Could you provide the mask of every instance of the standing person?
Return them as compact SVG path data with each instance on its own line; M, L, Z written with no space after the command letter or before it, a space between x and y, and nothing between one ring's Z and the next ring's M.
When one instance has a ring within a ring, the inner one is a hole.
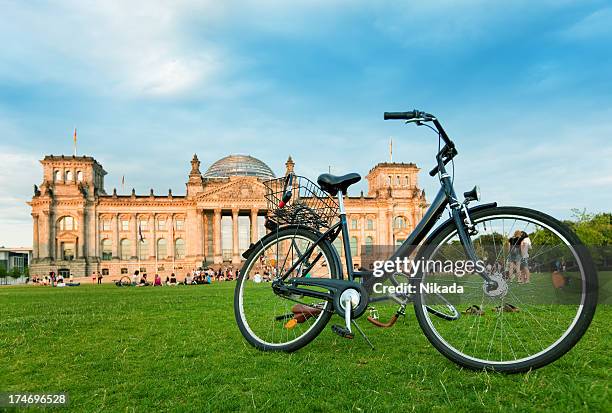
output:
M98 272L97 277L97 282L100 286L102 283L103 276L101 272Z
M508 279L510 282L514 280L515 273L518 277L518 282L521 283L522 282L522 278L520 270L521 256L520 245L522 240L521 236L523 231L517 230L512 237L508 239L509 247L508 261L509 265L508 272Z
M530 272L528 264L529 251L532 247L531 240L526 232L522 231L521 236L520 251L521 255L520 270L521 275L523 283L530 283Z
M97 272L93 271L92 276L92 284L95 284L97 277L96 273Z

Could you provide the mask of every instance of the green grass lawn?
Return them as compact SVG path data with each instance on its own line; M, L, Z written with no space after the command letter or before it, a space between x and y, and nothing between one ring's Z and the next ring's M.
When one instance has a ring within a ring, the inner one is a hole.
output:
M436 351L421 333L412 311L392 329L380 330L364 321L360 323L378 350L371 351L365 341L358 337L351 341L337 337L328 328L310 345L293 354L263 353L249 346L237 330L233 313L233 281L209 286L146 288L118 288L112 285L97 286L87 285L76 288L10 287L0 289L0 391L69 392L70 409L76 411L149 411L153 410L210 411L466 411L548 410L553 411L612 411L609 390L611 366L610 352L612 311L609 305L600 306L589 331L573 350L554 364L528 374L510 375L471 371L459 368Z

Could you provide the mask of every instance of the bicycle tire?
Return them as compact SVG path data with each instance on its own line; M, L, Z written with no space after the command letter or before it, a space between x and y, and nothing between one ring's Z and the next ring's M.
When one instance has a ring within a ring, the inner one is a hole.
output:
M476 370L490 370L508 373L517 373L543 367L557 360L575 346L587 330L593 318L596 309L598 281L595 267L589 254L578 237L567 227L556 219L538 211L517 207L494 207L472 213L471 218L475 221L483 218L499 216L512 216L521 217L545 224L559 233L572 245L577 247L575 251L582 266L585 279L585 289L582 304L582 310L576 321L563 339L543 353L527 360L506 363L502 362L481 362L465 356L449 345L435 332L427 319L427 309L422 303L422 294L416 294L414 307L417 320L426 337L437 350L450 360L462 366ZM428 259L435 250L437 246L456 231L455 223L449 223L430 240L426 240L424 252L420 256L424 259Z

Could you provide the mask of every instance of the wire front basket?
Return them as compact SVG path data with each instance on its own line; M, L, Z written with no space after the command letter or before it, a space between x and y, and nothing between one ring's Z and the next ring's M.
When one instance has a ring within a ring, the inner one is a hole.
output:
M331 197L316 184L305 177L294 175L292 183L292 195L290 200L281 207L287 178L283 177L263 182L266 188L266 198L268 205L268 217L279 225L292 224L307 226L319 230L331 227L338 218L339 205Z

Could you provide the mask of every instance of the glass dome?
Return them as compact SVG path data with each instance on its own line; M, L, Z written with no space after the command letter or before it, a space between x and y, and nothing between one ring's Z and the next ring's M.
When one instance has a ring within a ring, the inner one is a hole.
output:
M263 162L251 156L245 155L229 155L213 163L203 175L204 178L217 178L233 176L254 176L263 179L271 179L275 178L273 171Z

